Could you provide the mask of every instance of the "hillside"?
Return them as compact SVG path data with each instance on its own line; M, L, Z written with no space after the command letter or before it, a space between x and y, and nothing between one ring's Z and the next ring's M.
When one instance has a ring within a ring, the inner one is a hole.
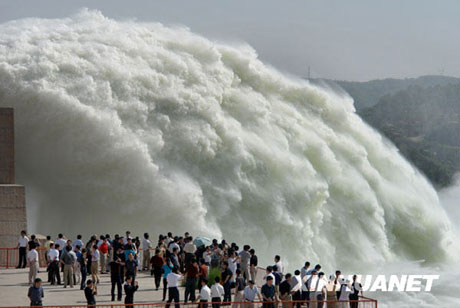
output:
M353 97L356 110L362 118L392 141L400 150L402 154L423 172L437 188L449 186L452 182L454 174L460 171L460 78L445 76L423 76L418 78L373 80L366 82L338 81L319 79L310 79L310 82L339 91L343 90Z
M459 83L431 86L410 85L405 89L380 97L375 105L369 108L359 109L358 112L368 123L376 128L393 141L405 156L425 174L437 187L444 187L450 184L455 173L460 171L460 81ZM372 104L369 100L363 104Z
M445 76L430 76L422 76L417 78L395 79L388 79L374 80L366 82L340 81L333 81L339 85L354 98L356 110L359 110L371 107L377 104L382 96L394 94L397 92L404 90L412 86L419 86L425 88L438 85L442 86L444 85L460 83L460 78Z

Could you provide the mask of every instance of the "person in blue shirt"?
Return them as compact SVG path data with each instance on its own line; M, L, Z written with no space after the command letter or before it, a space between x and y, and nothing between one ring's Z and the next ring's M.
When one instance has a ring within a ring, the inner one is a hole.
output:
M163 293L163 297L162 301L164 302L166 300L167 288L168 290L167 282L167 278L168 274L172 272L173 266L170 258L167 258L165 263L162 268L163 274L163 287L164 285Z
M44 297L44 293L43 289L41 285L42 280L40 278L36 278L34 281L34 285L29 288L28 292L28 296L30 300L30 306L42 306L42 298Z

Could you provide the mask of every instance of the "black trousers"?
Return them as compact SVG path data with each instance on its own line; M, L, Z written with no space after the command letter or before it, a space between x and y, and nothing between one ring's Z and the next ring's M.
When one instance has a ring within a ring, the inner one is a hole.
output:
M302 294L300 290L296 292L295 292L292 297L293 301L299 301L294 305L298 308L300 308L302 304L300 301L302 300Z
M184 300L186 304L189 298L191 302L195 302L195 297L196 281L197 281L195 277L188 277L186 280L186 285L184 297L186 298Z
M54 261L50 264L51 280L51 284L61 284L60 274L59 269L59 263L58 261Z
M42 306L42 301L31 301L30 306Z
M163 287L164 285L163 293L163 297L162 301L165 301L166 297L167 289L168 289L167 284L168 286L167 281L167 279L165 278L163 278Z
M262 307L265 308L274 308L274 306L275 308L274 303L263 303Z
M162 268L157 266L152 268L152 272L154 276L155 285L156 289L159 289L161 281L162 272Z
M207 308L208 306L208 300L202 300L204 299L200 300L200 303L199 303L197 308Z
M359 303L358 302L351 302L350 305L351 308L358 308ZM349 298L351 300L356 300L356 301L360 298L359 297L354 295L350 295Z
M179 300L180 302L179 295L179 291L177 287L169 287L169 297L167 303L165 307L168 308L170 307L170 304L173 300L175 303L175 308L180 308Z
M86 286L87 270L86 266L82 267L81 266L80 272L81 270L81 278L80 289L83 290Z
M20 247L19 250L19 261L18 268L25 268L27 264L26 257L26 247Z
M115 276L111 276L111 297L113 301L115 297L115 287L117 287L117 299L120 300L122 299L122 277L119 275L113 275Z
M212 308L220 308L221 304L221 298L219 297L213 297L212 300Z

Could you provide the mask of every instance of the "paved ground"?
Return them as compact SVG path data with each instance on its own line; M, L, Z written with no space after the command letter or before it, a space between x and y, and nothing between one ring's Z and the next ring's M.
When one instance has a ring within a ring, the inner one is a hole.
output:
M28 285L28 268L24 269L0 269L0 307L11 306L27 306L30 304L27 297ZM52 286L47 282L47 273L43 268L37 276L44 281L43 285L45 296L43 303L45 305L61 305L86 304L84 293L79 287L69 288L63 288L63 286ZM163 289L155 290L154 285L154 280L150 273L140 272L137 278L139 285L139 290L135 294L135 303L142 303L161 302ZM111 302L110 290L111 288L109 273L101 276L101 282L98 286L98 294L96 298L98 304L124 303L122 302ZM184 289L180 287L180 297L183 301L184 293ZM263 271L259 270L258 277L263 277ZM258 278L258 282L259 284L263 281Z
M0 269L0 306L28 306L29 302L27 296L28 286L27 282L28 278L28 269ZM79 287L69 288L63 288L63 286L51 286L47 281L47 272L43 270L37 275L45 282L43 285L45 294L44 305L57 305L86 304L83 292ZM150 274L140 272L138 276L139 288L135 295L135 302L141 303L144 302L159 302L162 298L162 287L157 292L154 288L154 281ZM98 286L98 294L96 299L98 304L123 303L121 302L111 302L110 290L111 286L110 281L110 275L101 275L101 282ZM183 287L180 292L183 299Z

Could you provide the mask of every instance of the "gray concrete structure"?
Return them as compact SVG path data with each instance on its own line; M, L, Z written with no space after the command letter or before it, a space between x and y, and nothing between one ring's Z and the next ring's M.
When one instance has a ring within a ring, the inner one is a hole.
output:
M25 190L24 186L15 184L14 157L14 112L13 108L0 108L0 247L15 247L21 230L27 230L27 225L25 195Z

